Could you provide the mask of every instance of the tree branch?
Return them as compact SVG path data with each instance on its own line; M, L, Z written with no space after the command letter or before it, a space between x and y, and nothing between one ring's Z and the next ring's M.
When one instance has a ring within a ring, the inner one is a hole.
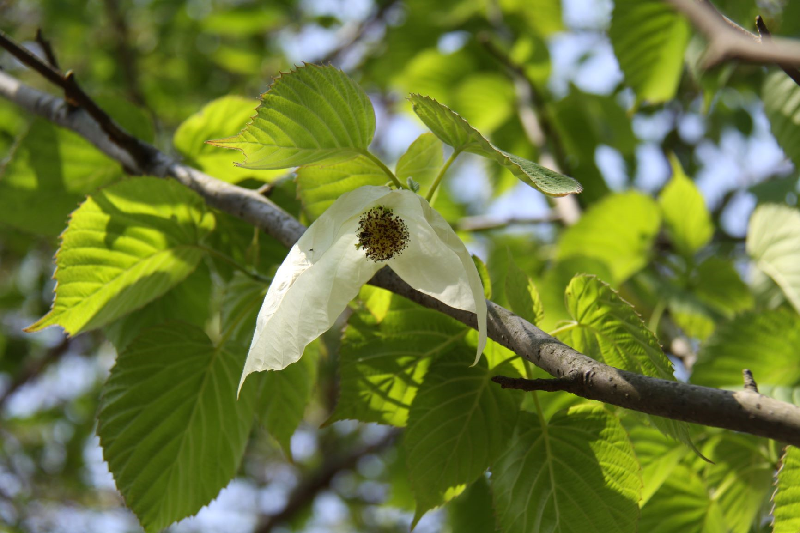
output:
M285 506L277 513L268 517L256 528L255 533L271 533L275 527L291 520L296 514L312 503L318 494L328 487L333 478L340 472L354 468L359 460L366 455L378 454L393 444L400 431L395 429L389 432L385 437L374 443L360 447L343 456L329 458L321 465L319 469L303 480L292 492Z
M502 229L512 225L525 225L556 224L561 223L560 217L553 215L538 217L510 217L502 219L498 219L482 216L470 216L460 219L456 225L456 229L462 231L488 231Z
M762 17L760 15L756 17L756 26L762 41L762 42L771 38L771 33L767 27ZM783 63L779 65L786 74L794 80L796 84L800 85L800 69L794 66Z
M731 60L792 66L800 66L800 41L783 38L762 39L725 18L712 6L707 2L694 0L663 0L686 16L689 20L708 40L708 47L704 60L704 67L710 68L724 61Z
M568 382L566 390L583 397L654 415L753 434L800 446L800 408L750 391L733 392L654 378L616 369L589 358L566 345L495 303L488 301L488 336L556 377ZM84 109L70 109L65 100L42 93L0 71L0 95L32 113L73 131L91 142L101 151L137 173L173 178L199 193L209 205L233 215L261 229L288 247L293 245L306 229L303 225L258 192L223 182L178 162L151 146L142 143L151 158L140 162L125 148L111 139ZM412 288L388 268L382 268L369 283L452 317L473 328L478 325L474 313L452 308Z

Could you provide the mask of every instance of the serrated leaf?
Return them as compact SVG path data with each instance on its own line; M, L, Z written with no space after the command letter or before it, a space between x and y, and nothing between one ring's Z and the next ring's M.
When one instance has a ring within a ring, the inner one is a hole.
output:
M458 151L465 151L492 159L510 170L518 179L544 193L553 196L581 193L582 186L575 180L527 160L505 152L495 147L463 118L447 107L428 97L413 94L409 96L414 111L422 121L438 138Z
M406 452L409 479L417 504L413 525L428 511L445 503L462 492L465 487L480 477L505 448L514 428L521 396L515 391L498 388L490 379L494 373L490 371L483 357L476 366L469 367L469 350L462 351L442 356L433 361L411 406L403 446ZM495 371L502 374L506 365L500 365Z
M307 346L301 359L283 370L262 373L260 381L260 393L256 411L261 423L267 431L280 445L287 457L291 457L291 438L303 418L306 408L310 402L316 381L317 363L319 357L320 341L316 340Z
M716 501L711 498L708 487L696 473L685 465L678 465L660 488L642 509L642 514L639 524L639 531L651 533L673 533L679 531L683 533L725 533L727 529L720 507Z
M176 129L173 139L173 143L178 152L186 158L188 163L213 176L230 183L237 183L250 177L267 181L286 174L280 171L268 172L254 172L234 165L234 156L230 152L206 143L208 139L218 138L232 134L256 114L257 100L235 96L225 96L209 102L200 111L189 117Z
M53 306L49 313L26 330L35 331L58 324L72 335L108 324L162 295L192 273L206 252L198 246L199 241L214 228L214 218L199 195L174 181L148 177L141 177L123 181L100 191L90 197L73 213L56 257L56 293Z
M796 167L800 166L800 114L800 87L787 75L783 71L776 70L765 78L762 90L762 100L764 104L764 112L769 119L771 132L780 146Z
M526 533L534 531L565 532L635 532L639 511L638 503L642 490L641 471L627 434L618 419L602 407L595 404L577 406L558 413L544 426L537 415L522 412L513 438L502 455L492 466L492 486L498 523L504 533Z
M586 211L579 221L564 232L559 243L557 259L578 258L595 259L605 264L611 271L613 279L605 280L617 285L644 267L648 262L652 245L660 227L660 216L657 204L648 196L634 191L620 194L609 195Z
M213 145L240 150L245 156L245 161L237 165L251 169L281 169L322 162L342 161L366 152L375 132L375 114L368 96L354 81L337 68L310 64L300 67L275 79L267 92L263 94L257 113L238 136L208 142Z
M203 331L187 324L172 323L152 328L138 338L119 356L103 391L98 430L104 457L127 504L148 533L159 531L175 521L194 514L211 501L237 472L253 421L254 388L244 389L237 403L236 388L245 356L244 350L234 353L213 346Z
M73 132L57 127L42 119L36 119L28 130L17 142L3 168L0 180L0 223L7 224L22 231L48 236L56 236L62 232L68 221L68 214L75 210L87 194L122 177L124 173L119 163L106 156L89 142ZM98 98L99 102L117 121L142 139L149 142L152 138L152 127L148 118L142 111L128 103L117 98Z
M719 505L729 529L732 533L746 533L761 523L760 511L765 511L765 505L771 493L774 469L770 461L765 441L749 435L727 433L711 439L704 447L703 451L714 463L707 466L706 479L708 484L714 487L714 499Z
M544 311L538 291L530 278L518 267L509 250L508 255L508 266L505 284L505 292L510 308L514 313L523 318L532 324L539 325L544 317Z
M362 155L344 162L299 167L296 172L298 192L304 211L311 221L315 220L343 194L366 185L380 186L386 184L388 177L372 160Z
M351 317L340 350L340 397L330 421L347 419L395 425L401 428L406 425L410 408L432 360L457 348L466 349L463 342L468 330L456 321L437 312L417 307L409 309L388 311L378 326L372 317L365 313L359 313Z
M644 506L653 495L669 477L679 463L688 453L686 447L675 441L664 436L662 432L649 425L639 422L632 422L626 426L637 457L642 467L643 491L639 506Z
M258 313L267 291L268 286L240 272L236 272L225 288L222 303L222 334L232 341L246 346L251 342L255 328Z
M411 144L404 154L400 156L396 165L395 174L401 183L405 183L407 178L411 178L424 187L429 188L443 164L443 144L433 133L423 133Z
M662 350L656 337L646 326L633 307L619 296L610 286L590 275L576 275L566 289L565 296L567 308L574 322L556 330L555 337L591 358L616 368L675 382L671 363ZM689 436L688 424L653 416L649 419L662 432L682 442L696 451Z
M679 252L686 257L692 257L710 241L714 230L709 213L702 195L696 186L684 173L677 159L673 155L670 159L673 174L670 181L660 194L659 201L665 224L672 240Z
M800 316L786 308L758 313L752 312L745 313L728 322L721 324L709 340L702 346L692 373L692 382L710 387L723 388L742 388L742 368L750 368L757 382L766 385L794 387L800 385L800 361L797 356L797 348L800 344Z
M795 446L788 446L781 460L781 466L777 476L777 489L774 496L774 507L772 513L774 517L773 533L796 533L800 528L800 452Z
M185 279L163 295L141 308L126 315L103 328L103 332L108 340L113 344L118 353L122 352L144 329L169 321L180 320L203 329L210 316L211 312L210 307L212 283L210 272L201 263L199 267Z
M690 27L685 18L669 5L657 0L616 0L614 4L609 32L611 43L625 79L625 83L633 89L639 101L654 103L666 102L674 97L683 71L684 56L690 35Z
M779 285L790 302L800 313L800 210L787 206L770 204L757 207L750 220L746 241L747 252L756 262L759 269L767 274Z

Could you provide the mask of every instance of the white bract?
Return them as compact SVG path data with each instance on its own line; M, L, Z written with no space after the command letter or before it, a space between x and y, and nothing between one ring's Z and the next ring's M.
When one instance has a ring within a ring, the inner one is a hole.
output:
M360 288L382 267L388 265L407 283L419 291L436 298L451 307L471 311L477 315L479 334L476 363L485 346L487 309L481 282L476 268L464 245L444 219L422 197L408 190L394 190L387 187L365 186L342 195L309 228L292 248L274 278L258 316L255 332L244 368L240 388L250 373L266 370L280 370L300 359L306 346L329 329L350 301L357 296Z

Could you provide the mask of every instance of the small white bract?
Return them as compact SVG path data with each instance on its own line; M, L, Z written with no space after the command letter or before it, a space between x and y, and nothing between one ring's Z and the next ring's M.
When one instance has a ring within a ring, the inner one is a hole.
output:
M436 298L452 307L477 313L479 338L475 363L486 345L486 304L482 285L476 268L464 245L444 219L422 197L408 190L393 190L387 187L366 186L342 195L309 228L292 248L274 278L261 309L239 388L250 373L266 370L280 370L300 359L306 346L326 331L369 279L382 267L388 265L407 283L419 291Z

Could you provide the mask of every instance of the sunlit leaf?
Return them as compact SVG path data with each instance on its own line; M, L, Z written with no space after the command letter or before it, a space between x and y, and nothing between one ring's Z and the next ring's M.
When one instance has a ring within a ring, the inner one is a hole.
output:
M195 114L187 118L175 131L173 142L177 150L186 158L186 162L215 177L227 182L236 183L250 177L267 181L273 178L284 175L285 171L255 171L241 168L234 165L235 156L231 152L206 143L206 141L232 134L241 129L256 112L257 100L233 96L227 96L212 101Z
M728 322L721 324L709 340L702 346L692 373L692 381L698 384L719 388L742 388L742 369L747 368L751 369L757 382L767 385L794 387L800 385L800 361L797 356L797 348L800 344L800 315L785 308L758 313L752 312L745 313Z
M800 311L800 213L797 209L786 206L770 204L759 206L751 217L747 235L746 246L748 254L755 260L759 269L767 274L780 286L787 298L798 311Z
M642 489L641 470L626 432L617 418L599 405L582 405L558 412L545 426L536 414L521 413L513 438L502 455L492 466L492 486L498 522L504 533L526 533L534 531L567 532L637 532L638 504Z
M366 151L375 133L375 113L367 95L353 80L333 66L305 65L280 76L263 95L256 114L238 136L211 141L214 145L240 150L245 156L245 161L238 166L251 169L282 169L326 161L331 162L348 159Z
M410 409L407 428L403 443L406 453L409 479L417 503L414 524L429 510L443 504L462 492L465 487L479 478L505 448L513 432L521 396L517 391L502 389L490 381L493 373L488 368L484 357L474 367L469 367L470 351L464 350L437 358L432 363ZM504 373L505 364L494 370L498 373Z
M59 325L72 335L107 324L159 297L188 276L196 267L206 253L197 243L214 228L214 218L199 195L173 181L147 177L126 180L106 188L89 197L72 216L56 258L56 293L53 306L49 313L30 327L28 331L37 331L48 326Z
M653 495L669 477L679 463L688 453L687 448L674 440L668 438L655 428L635 420L626 426L637 457L642 467L643 488L642 499L638 504L644 506Z
M779 145L796 166L800 166L800 88L791 77L777 69L764 79L762 91L762 100L764 104L764 112L769 119L771 131Z
M544 317L544 311L538 291L532 281L516 264L510 252L509 251L508 266L506 278L505 294L511 310L516 314L534 325L539 325Z
M557 330L556 335L561 341L590 357L613 367L647 376L674 381L672 364L663 352L656 337L647 327L631 305L625 301L608 285L591 275L578 275L572 280L565 293L567 308L574 321ZM652 416L651 421L661 431L694 449L690 438L687 424L673 420Z
M579 221L564 232L559 244L557 255L558 260L577 257L595 259L605 264L611 271L613 279L604 280L617 285L644 267L649 260L652 244L659 230L661 220L657 204L650 197L634 191L608 196L585 212Z
M689 23L669 4L656 0L615 0L612 14L609 35L616 56L625 78L625 83L633 89L639 100L657 103L668 101L674 97L683 70L684 56L690 33Z
M253 421L254 388L244 389L237 403L236 388L246 352L231 353L213 346L203 331L187 324L176 322L151 329L131 343L128 349L120 354L104 388L98 430L104 458L126 503L148 533L160 531L173 522L194 514L211 501L234 476L239 466Z
M469 152L492 159L509 169L520 180L546 194L556 196L580 193L582 188L576 180L553 171L535 163L505 152L495 147L463 118L447 107L428 97L412 94L409 98L412 103L413 110L431 131L444 142L457 150Z
M405 184L409 177L425 188L430 187L443 164L443 148L442 143L433 133L423 133L411 144L405 153L401 155L396 165L395 173L400 182Z
M671 162L673 175L670 181L661 193L659 200L665 224L672 240L679 252L687 257L691 257L711 240L714 230L709 213L702 195L695 185L684 173L677 158L673 156Z
M781 466L777 478L777 489L774 496L774 507L773 512L774 520L773 533L794 533L800 529L800 452L795 446L788 446L781 460Z
M304 212L312 221L319 217L338 197L345 193L365 185L379 186L387 183L388 177L373 161L363 156L359 156L350 160L338 163L304 166L297 169L297 176L298 194L301 200Z

